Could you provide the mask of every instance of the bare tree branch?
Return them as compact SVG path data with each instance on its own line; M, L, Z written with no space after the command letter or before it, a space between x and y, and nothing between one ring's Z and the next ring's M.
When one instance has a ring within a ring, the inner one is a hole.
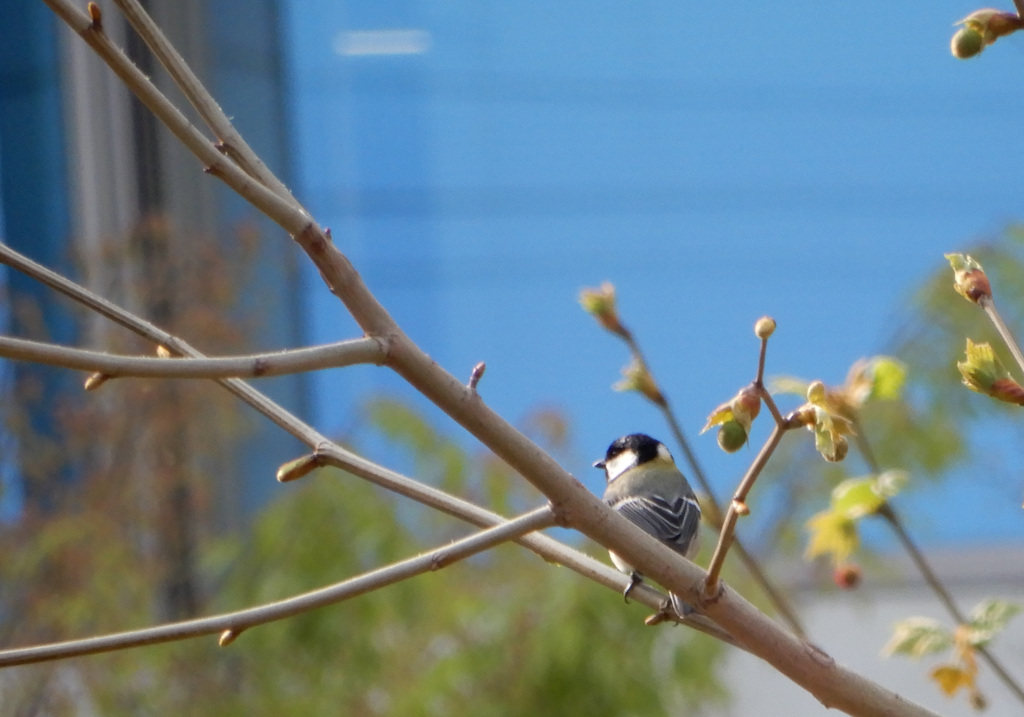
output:
M333 443L327 442L318 447L316 453L327 465L333 465L382 487L410 498L439 511L481 527L495 525L505 520L499 515L437 489L426 486L402 475L373 463ZM629 576L577 550L544 535L528 535L514 541L551 563L568 568L620 594L631 581ZM690 615L683 624L742 649L746 649L732 636L712 621L701 615ZM630 594L631 599L660 612L667 603L667 596L642 582Z
M339 297L366 333L387 342L387 364L547 496L559 522L577 529L619 555L638 570L694 604L698 602L705 573L608 507L540 448L484 404L480 396L442 369L405 335L363 283L358 273L305 211L301 211L221 157L183 117L102 33L101 26L63 0L44 0L83 37L156 115L207 165L209 172L220 178L287 230L313 260L330 290ZM760 657L809 691L825 704L855 715L922 715L933 714L837 664L829 656L788 633L730 590L724 588L716 600L702 605L707 614Z
M723 521L720 536L711 560L704 589L705 599L713 597L719 588L719 577L727 552L734 539L735 529L738 518L750 512L745 503L746 497L760 473L775 450L784 434L790 427L783 423L776 423L771 434L742 479L731 501Z
M361 364L380 364L383 358L381 343L371 338L361 338L325 345L276 352L231 357L174 359L145 356L125 356L9 337L0 336L0 357L34 362L78 370L99 372L107 378L126 377L140 377L210 379L238 377L270 377L329 368L336 368Z
M137 0L113 0L175 82L186 98L197 111L203 120L219 139L218 149L229 157L248 174L269 188L282 198L290 201L301 212L302 207L282 182L268 169L235 128L220 106Z
M311 221L308 213L291 198L281 196L259 180L255 179L226 157L196 128L104 32L102 26L67 0L44 0L48 6L92 47L125 84L203 164L206 172L223 180L238 193L292 235L300 234Z
M380 487L482 528L497 526L506 521L504 517L372 462L337 445L241 379L221 379L218 383L315 451L327 465L337 466ZM180 338L168 333L68 279L42 266L0 243L0 262L18 270L156 344L167 347L178 355L201 359L203 355ZM526 535L517 542L552 563L564 566L620 594L630 579L617 570L545 535ZM686 619L686 625L738 647L743 646L708 618L694 615ZM668 597L648 585L641 585L631 593L633 600L659 611Z
M138 630L32 647L0 651L0 667L15 666L149 645L229 631L235 635L251 627L279 620L356 597L430 571L435 571L528 533L555 525L555 517L549 506L543 506L528 513L445 546L338 583L286 599L230 613L155 626Z

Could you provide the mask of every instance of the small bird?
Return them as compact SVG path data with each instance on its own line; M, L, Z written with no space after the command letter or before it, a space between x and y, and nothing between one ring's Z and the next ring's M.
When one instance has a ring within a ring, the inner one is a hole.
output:
M594 467L605 470L607 484L603 500L633 523L687 558L694 556L699 548L698 532L701 510L695 494L682 472L677 468L669 450L664 444L647 435L638 433L624 436L616 440L608 447L605 458L594 463ZM627 601L630 591L643 580L643 576L611 550L610 557L619 570L630 575L632 580L623 593ZM681 617L691 613L694 609L670 593L674 609Z

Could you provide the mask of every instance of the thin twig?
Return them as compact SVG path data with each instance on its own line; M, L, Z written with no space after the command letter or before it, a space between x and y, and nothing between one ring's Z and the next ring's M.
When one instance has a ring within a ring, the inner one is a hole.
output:
M967 619L941 581L931 568L925 557L908 533L902 520L891 504L887 503L876 511L891 527L926 582L937 596L957 625L967 624ZM1019 702L1024 703L1024 690L1014 677L1006 669L998 658L985 646L977 646L975 649L1008 689L1015 695Z
M719 539L712 557L704 585L704 597L708 599L715 597L719 591L719 578L727 552L735 539L735 527L740 515L749 515L749 508L746 503L747 496L754 483L780 442L784 432L797 426L793 421L783 418L771 394L764 385L764 374L769 333L762 335L757 370L753 386L760 398L767 406L773 418L774 426L771 434L738 486L724 519Z
M942 581L931 567L926 558L910 535L903 520L892 504L887 502L875 512L886 521L926 582L949 614L957 626L967 624L967 619ZM1020 702L1024 703L1024 689L993 654L984 646L975 648L1008 689L1015 695ZM881 466L876 457L859 419L854 416L855 434L858 447L870 471L875 475L881 474Z
M768 341L768 337L767 336L761 339L760 343L758 364L754 384L757 387L763 388L764 384L764 375L766 364L766 360ZM774 327L774 322L771 323Z
M220 379L219 384L316 452L329 464L335 465L378 486L404 496L483 529L503 523L505 518L469 502L400 474L361 457L334 443L269 398L240 379ZM0 262L12 267L76 301L142 337L168 348L178 355L199 358L204 356L180 338L168 333L57 273L0 244ZM550 563L562 565L620 594L629 582L629 578L617 570L549 537L540 534L526 536L516 541ZM735 638L703 616L688 616L685 625L745 650ZM658 611L667 599L664 594L646 585L641 585L630 594L634 600Z
M735 537L735 527L740 515L749 513L749 509L746 505L746 497L754 483L780 442L783 434L792 427L784 422L777 422L773 428L772 432L743 477L735 493L724 518L720 536L711 560L704 586L704 598L714 598L719 591L719 578L727 552Z
M217 102L137 0L113 0L125 16L203 120L219 139L218 149L224 153L248 174L269 188L282 198L291 201L296 208L302 210L301 206L283 183L269 170L236 129Z
M789 421L784 417L783 417L774 400L770 392L762 384L759 390L761 398L764 403L768 408L771 415L776 424L785 423Z
M1021 371L1024 372L1024 353L1013 336L1009 328L1003 320L995 305L994 300L989 296L983 296L979 298L977 303L982 307L1016 361Z
M247 629L357 597L424 573L437 570L524 535L554 525L555 515L548 505L524 515L423 554L363 574L332 585L278 601L230 613L150 627L143 629L31 647L0 651L0 667L22 665L179 640L229 631L235 635Z
M554 459L474 395L467 386L437 364L403 332L367 287L346 257L342 255L304 210L300 212L230 163L208 162L208 144L130 63L124 66L124 56L90 24L89 19L66 0L43 0L88 42L127 84L214 173L291 234L314 263L331 292L338 296L366 334L387 340L387 365L547 496L558 518L616 553L646 575L683 597L698 598L705 573L614 511L569 474ZM735 593L724 589L706 611L750 650L829 706L856 715L929 715L933 714L835 662L827 655L786 632Z
M311 222L309 215L293 198L282 197L259 180L255 179L219 151L152 82L105 33L101 26L94 25L90 17L67 0L42 0L66 23L100 56L125 84L204 165L208 173L219 178L293 236L298 236Z
M684 456L685 460L702 492L708 508L705 513L715 530L721 530L723 526L723 512L716 498L709 479L673 411L667 397L659 388L660 401L651 400L659 408ZM763 569L755 556L748 550L738 537L734 537L732 547L755 583L759 585L776 612L797 636L806 639L807 634L795 611L784 594L774 583ZM653 374L642 350L633 333L619 320L619 330L613 333L622 338L636 362L653 378ZM763 380L766 341L762 341L758 372L758 377Z
M382 346L378 339L362 338L325 345L267 353L228 357L171 359L146 356L124 356L4 336L0 336L0 357L28 361L78 370L98 372L108 378L123 377L141 377L207 379L242 377L272 377L329 368L336 368L360 364L380 364L384 357Z

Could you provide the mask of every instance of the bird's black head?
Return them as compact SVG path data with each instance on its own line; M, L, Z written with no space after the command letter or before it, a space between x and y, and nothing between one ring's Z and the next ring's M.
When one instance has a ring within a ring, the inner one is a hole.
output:
M655 460L672 462L671 455L665 446L659 441L645 434L636 433L624 436L617 439L608 447L605 458L594 463L594 467L605 469L608 480L612 480L631 467Z

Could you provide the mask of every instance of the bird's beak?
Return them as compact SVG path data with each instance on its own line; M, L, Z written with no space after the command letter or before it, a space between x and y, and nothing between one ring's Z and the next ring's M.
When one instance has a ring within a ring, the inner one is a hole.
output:
M606 464L604 460L601 460L597 461L592 464L594 468L603 469L604 469Z

